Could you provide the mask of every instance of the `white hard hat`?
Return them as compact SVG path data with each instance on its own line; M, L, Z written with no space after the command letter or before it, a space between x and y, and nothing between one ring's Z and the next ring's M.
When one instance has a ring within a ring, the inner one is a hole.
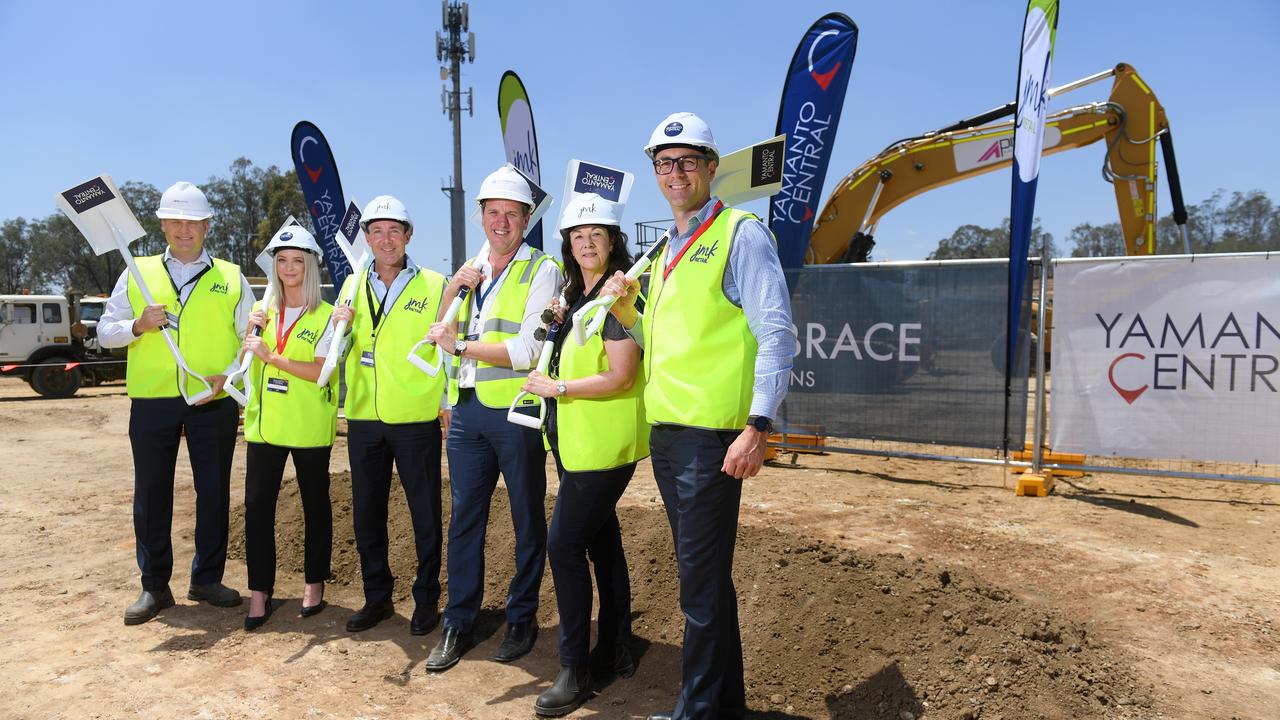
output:
M273 255L281 249L297 249L313 253L318 259L323 257L323 253L313 235L300 225L290 225L276 233L266 247L265 250Z
M367 234L369 223L378 220L396 220L406 224L408 232L412 233L412 222L404 204L394 196L386 195L381 195L374 198L366 205L361 220L361 227Z
M624 206L610 201L594 193L574 194L567 204L561 216L559 230L563 232L575 227L585 225L620 226Z
M720 156L709 126L698 116L689 112L678 112L670 115L657 126L644 150L651 159L661 147L669 145L687 145L706 149L715 159Z
M212 210L204 193L194 184L184 181L179 181L164 191L161 197L159 207L156 212L157 217L163 219L192 220L206 220L212 216Z
M532 210L535 204L529 182L515 167L508 163L504 165L486 177L482 183L476 197L478 203L482 204L484 200L497 199L504 199L524 203Z

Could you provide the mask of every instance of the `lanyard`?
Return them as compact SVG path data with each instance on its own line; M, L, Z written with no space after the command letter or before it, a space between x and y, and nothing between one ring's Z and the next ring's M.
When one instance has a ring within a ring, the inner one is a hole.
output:
M689 248L693 246L704 232L713 224L720 212L724 209L724 205L722 201L718 201L708 216L700 225L696 230L690 239L674 259L669 262L664 269L663 278L665 280L675 268Z
M514 257L499 275L489 286L488 290L476 293L476 311L478 315L481 311L485 300L500 283L507 273L514 261Z
M186 281L182 286L178 286L174 280L171 272L169 272L166 263L166 273L175 292L175 298L179 305L183 305L182 296L182 290L188 286L198 282L204 275L212 269L212 265L207 265L194 276Z
M367 300L373 315L373 327L375 331L379 327L385 304L386 296L385 294L382 302L376 302L374 296L371 286L372 278L366 277L365 289ZM387 289L387 296L390 292L390 286Z
M283 354L288 341L292 335L293 331L305 312L299 313L293 322L289 325L287 329L282 328L286 310L282 307L277 319L276 328L276 341L275 352L279 354Z

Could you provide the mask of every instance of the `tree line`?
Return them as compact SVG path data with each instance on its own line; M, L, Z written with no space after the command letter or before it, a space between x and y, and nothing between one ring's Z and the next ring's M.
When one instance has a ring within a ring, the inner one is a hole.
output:
M1192 253L1218 253L1280 250L1280 208L1263 191L1234 192L1229 195L1220 188L1201 203L1188 206L1188 239ZM998 227L986 228L971 224L962 225L948 237L941 239L928 259L994 258L1009 256L1009 217ZM1117 221L1099 225L1083 223L1072 228L1067 237L1072 257L1124 256L1126 252L1121 224ZM1185 252L1182 234L1170 214L1158 219L1156 231L1156 254L1181 254ZM1045 256L1057 258L1059 251L1051 234L1043 231L1037 218L1032 229L1031 255L1040 255L1043 246Z
M42 218L19 218L5 220L0 226L0 293L43 292L70 292L89 295L109 294L125 266L116 252L97 257L69 219L58 210ZM257 274L254 259L290 213L310 229L310 220L295 170L282 171L274 165L263 169L244 156L231 163L227 176L211 176L200 184L214 211L205 245L212 255L238 263L250 275ZM147 234L130 245L135 257L162 253L166 244L156 213L162 191L149 183L131 180L120 185L121 193Z

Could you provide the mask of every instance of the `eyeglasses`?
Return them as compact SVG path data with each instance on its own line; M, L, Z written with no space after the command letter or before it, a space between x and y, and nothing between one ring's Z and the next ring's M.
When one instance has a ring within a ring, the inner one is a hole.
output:
M675 158L655 159L653 163L654 170L657 175L666 175L671 173L675 168L677 164L682 172L687 173L691 173L697 170L699 162L709 160L708 156L699 154L700 155L688 155Z

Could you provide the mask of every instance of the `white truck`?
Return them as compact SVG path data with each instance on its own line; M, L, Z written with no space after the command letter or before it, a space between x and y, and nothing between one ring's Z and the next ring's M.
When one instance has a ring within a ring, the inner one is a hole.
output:
M96 326L105 306L106 298L87 297L77 301L58 295L0 295L0 375L21 377L42 397L69 398L84 384L93 385L125 377L124 352L103 351L97 341Z

